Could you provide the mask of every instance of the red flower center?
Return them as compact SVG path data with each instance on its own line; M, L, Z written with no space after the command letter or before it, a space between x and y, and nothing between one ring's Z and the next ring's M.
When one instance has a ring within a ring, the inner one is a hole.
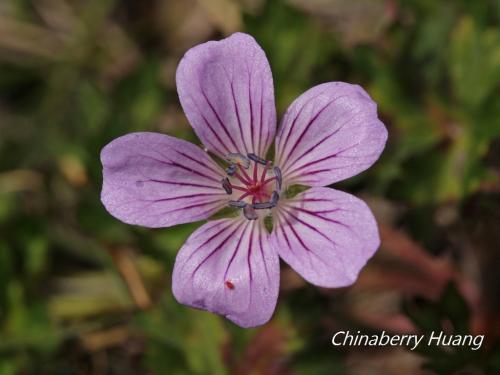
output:
M273 190L273 185L269 184L277 178L273 177L266 178L269 169L269 165L262 166L257 163L254 163L253 168L253 172L251 175L246 171L244 167L238 164L238 171L235 172L233 176L237 183L231 183L232 189L243 192L236 200L241 201L248 197L251 197L251 203L263 202L267 201L271 198L271 194ZM263 169L260 172L259 169Z
M227 194L232 194L234 190L242 192L235 200L229 201L229 205L233 207L242 208L246 218L250 220L255 220L258 216L255 210L260 209L269 209L275 207L279 199L279 191L281 190L282 178L280 169L277 166L271 167L271 162L265 160L254 154L250 154L246 157L240 154L228 154L225 159L231 163L226 170L229 177L224 178L221 182ZM271 170L274 175L267 177ZM251 166L253 161L253 168Z

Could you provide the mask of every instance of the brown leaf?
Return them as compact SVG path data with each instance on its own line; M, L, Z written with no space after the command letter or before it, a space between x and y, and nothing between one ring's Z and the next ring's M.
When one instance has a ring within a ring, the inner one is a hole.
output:
M251 340L237 365L232 373L236 375L254 374L271 375L290 374L284 362L285 358L285 346L287 342L287 336L285 331L276 324L271 323L262 327Z

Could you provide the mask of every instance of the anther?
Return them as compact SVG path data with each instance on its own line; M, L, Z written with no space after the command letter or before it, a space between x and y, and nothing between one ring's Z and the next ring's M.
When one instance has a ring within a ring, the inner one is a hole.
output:
M225 171L229 176L233 176L237 169L237 166L234 164L232 164L226 168Z
M230 205L228 206L239 208L244 208L247 204L246 202L242 201L240 201L230 200L228 204Z
M250 205L246 205L243 209L244 216L249 220L256 220L258 217L257 213L254 208Z
M279 167L275 166L273 169L276 179L276 187L278 191L281 191L282 183L282 175L281 171Z
M275 207L275 205L278 203L280 196L279 198L279 193L277 191L273 191L272 195L271 196L270 203L273 203Z
M263 164L261 165L267 166L267 161L264 159L260 157L253 153L246 154L248 158L256 163Z
M237 153L231 153L226 155L226 161L227 161L233 164L237 164L241 166L246 169L248 169L250 165L250 160L245 156L241 154Z
M222 186L228 195L232 194L232 187L230 182L228 178L226 177L221 180Z
M232 290L234 289L234 285L231 281L227 280L226 282L225 280L225 285L228 289Z
M276 206L276 203L269 201L270 202L255 203L251 206L255 209L268 209L272 208Z

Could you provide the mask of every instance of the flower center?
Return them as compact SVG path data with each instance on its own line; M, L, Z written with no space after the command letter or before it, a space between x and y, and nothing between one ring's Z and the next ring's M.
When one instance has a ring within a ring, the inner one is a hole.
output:
M242 209L245 217L249 220L256 220L258 217L257 210L274 208L278 202L282 183L282 179L281 170L276 166L272 166L270 162L254 154L249 154L246 156L236 153L227 154L225 159L230 164L226 169L227 176L221 182L223 187L228 194L233 194L233 190L240 192L239 196L234 200L229 201L230 206Z

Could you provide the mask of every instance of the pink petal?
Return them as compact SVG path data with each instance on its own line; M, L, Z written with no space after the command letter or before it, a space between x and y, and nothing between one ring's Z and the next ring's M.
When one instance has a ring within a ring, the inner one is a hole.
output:
M172 285L175 298L181 303L223 315L241 327L251 327L263 324L269 320L274 311L277 299L279 286L279 259L277 254L268 244L268 234L261 221L250 221L243 219L225 219L208 222L193 233L178 253L174 268Z
M293 183L311 186L325 186L355 175L370 167L379 157L387 141L387 131L384 125L377 117L376 105L361 87L341 82L331 82L316 86L307 91L294 101L285 114L276 139L276 164L281 167L284 179L288 185Z
M368 206L361 200L349 194L329 188L315 187L304 192L291 199L281 201L270 240L272 245L283 259L304 278L311 283L323 287L342 287L354 283L361 269L378 248L380 243L376 222Z
M115 217L127 223L150 227L166 227L178 224L206 219L226 204L228 198L220 182L225 172L203 151L195 145L185 141L157 133L132 133L116 139L103 148L101 158L103 166L103 183L101 199L107 210Z
M236 152L244 154L251 153L264 157L274 137L276 125L276 117L272 74L264 52L252 37L246 34L238 33L220 41L212 41L196 46L187 52L178 66L176 78L179 97L184 110L197 135L209 150L216 153L220 156Z

